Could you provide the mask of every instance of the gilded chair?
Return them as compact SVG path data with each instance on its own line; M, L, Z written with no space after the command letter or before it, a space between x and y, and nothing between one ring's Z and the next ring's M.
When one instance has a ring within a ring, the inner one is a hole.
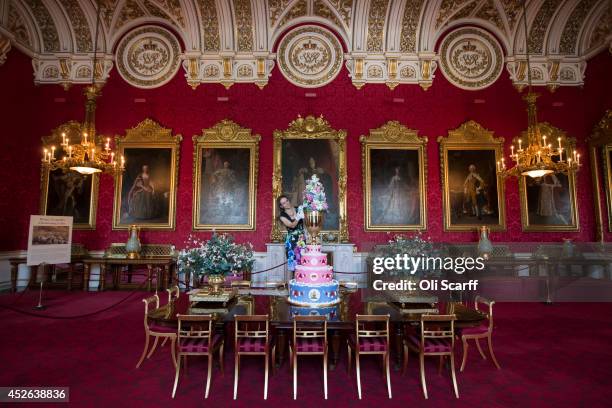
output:
M267 399L268 387L268 378L270 363L270 355L272 359L272 367L274 367L275 361L275 349L270 334L269 315L237 315L235 318L235 339L234 344L235 360L234 383L234 400L237 399L240 363L241 356L249 355L264 356L265 360L264 383L264 399Z
M459 395L455 372L454 351L454 339L455 335L454 324L456 317L454 314L450 315L429 315L425 314L421 315L420 326L420 336L412 335L408 336L403 342L403 352L404 356L403 373L405 373L408 364L409 350L413 350L419 354L420 364L420 375L423 392L425 399L428 399L427 386L426 387L424 360L425 356L436 356L440 357L439 373L443 364L443 360L446 356L450 358L450 366L452 379L456 398L459 398Z
M150 308L152 310L159 308L159 299L158 294L150 297L143 299L145 305L144 316L145 340L145 344L143 352L135 368L139 368L145 357L150 358L154 352L157 346L159 338L164 338L164 344L169 338L171 341L171 352L173 365L177 367L176 358L176 347L177 334L175 328L162 326L154 323L150 324L148 323L147 318ZM150 339L154 337L154 342L149 352L148 350Z
M495 302L480 296L476 296L475 301L475 309L480 310L478 305L483 305L489 308L486 314L488 322L476 327L465 328L461 330L461 339L463 347L463 356L460 371L462 372L466 364L469 346L467 340L474 339L478 350L483 359L487 359L479 342L480 339L487 339L488 343L489 351L492 360L497 369L501 369L493 351L492 344L493 320L493 306Z
M361 390L360 371L360 355L381 355L383 360L383 368L384 374L387 384L388 395L391 400L392 396L389 363L390 365L389 327L389 315L362 315L356 314L355 333L350 334L347 341L348 357L348 371L350 376L352 361L352 355L353 351L355 355L357 386L359 399L362 398Z
M180 295L180 290L178 286L176 285L168 289L165 290L168 292L168 303L169 303L178 299Z
M290 354L290 366L293 372L293 398L297 399L297 357L300 355L323 355L323 361L324 396L327 400L327 370L328 354L327 331L327 321L325 316L295 316L294 319L292 341L289 348Z
M212 315L182 315L178 314L178 355L175 378L172 395L174 399L179 379L181 364L181 357L190 355L207 356L208 360L208 367L205 394L205 398L208 398L210 386L212 371L213 356L218 350L221 374L223 374L223 362L224 336L221 334L214 333L213 320Z

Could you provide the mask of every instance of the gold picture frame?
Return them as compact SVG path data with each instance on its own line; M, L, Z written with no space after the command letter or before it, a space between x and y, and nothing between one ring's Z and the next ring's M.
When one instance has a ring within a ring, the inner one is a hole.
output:
M483 225L488 226L491 230L500 231L506 231L505 193L503 179L498 175L496 169L496 164L503 156L503 149L504 137L494 137L494 133L484 128L475 121L471 120L462 124L456 129L449 131L447 137L441 136L437 139L440 146L440 158L444 216L444 231L473 231ZM475 180L473 194L466 194L468 179ZM494 182L494 191L490 190ZM475 177L469 176L475 173Z
M74 217L73 230L95 230L99 187L99 174L83 175L74 171L64 173L61 169L51 171L41 165L41 177L40 186L41 190L40 205L40 215L66 215ZM56 153L61 157L63 153L61 149L62 133L72 143L81 140L82 124L75 121L70 121L58 126L50 135L41 139L44 146L54 145L60 147Z
M193 182L193 203L192 226L193 230L251 231L256 230L256 206L260 135L253 135L250 129L243 128L230 120L223 120L211 128L202 130L202 134L193 136L194 149ZM232 179L232 186L215 194L214 190L224 187L220 179ZM248 210L244 222L240 222L244 212L239 203L246 198ZM247 174L246 186L242 184L239 176ZM209 184L220 184L219 188L210 187L211 191L205 191ZM231 209L236 208L236 203L240 214L227 213ZM214 219L227 221L237 217L236 223L219 222ZM234 206L223 205L223 202L228 200L232 202ZM211 183L206 183L203 179L210 179ZM220 166L214 166L214 162L219 162ZM248 163L244 163L244 158L248 158ZM203 201L207 201L209 205L203 205ZM209 157L205 159L205 152Z
M125 157L126 170L115 177L115 194L113 214L113 230L126 230L131 225L136 225L143 229L156 230L174 230L176 219L176 201L181 135L173 135L171 130L163 127L152 119L145 119L133 128L126 130L126 136L116 138L118 154ZM145 178L145 167L147 167L146 182L141 181ZM132 195L134 206L128 199Z
M534 180L527 180L528 176L519 176L519 187L522 229L526 232L575 232L580 230L577 199L575 171L568 174L559 173ZM566 152L573 151L576 145L575 139L567 136L565 132L544 121L538 124L540 134L545 136L549 141L556 141L560 138L563 146L567 146ZM534 222L531 217L547 218L562 221L556 224ZM560 191L567 190L567 198L563 192L563 197L558 200L555 197L555 186L559 186ZM520 138L527 141L526 132L522 132ZM529 204L531 200L532 208L536 206L536 211L530 211ZM514 138L512 143L517 144L518 138ZM546 215L537 214L545 211ZM530 200L529 196L538 198ZM560 200L562 205L557 205ZM569 206L568 210L563 208ZM537 204L532 203L537 200Z
M608 222L608 231L612 233L612 143L602 146L602 153L604 157L603 164L604 162L605 179L604 184L607 198Z
M369 136L361 136L364 203L364 231L399 231L422 230L427 229L427 164L426 149L428 138L424 136L418 136L417 130L412 130L396 121L389 121L379 128L370 130ZM387 217L388 210L380 210L378 205L372 205L373 190L379 191L390 189L395 178L404 182L400 191L404 191L408 194L419 194L418 200L410 200L408 196L396 194L398 203L395 207L404 209L413 204L412 211L409 211L406 219L402 219L406 214L391 214ZM373 155L377 150L386 153L378 161L388 166L373 178ZM405 163L400 163L415 158L419 162L415 164L418 176L414 177L415 166L409 166ZM391 160L392 151L396 151L397 160ZM384 177L381 173L389 173L386 181L381 181ZM376 187L372 187L375 180L379 180ZM419 208L414 207L414 202L418 202ZM412 179L412 183L406 183L406 179ZM389 174L391 170L395 171L394 175ZM398 221L391 224L390 219ZM388 187L380 187L385 183ZM410 222L411 218L417 222Z
M298 114L298 118L291 122L285 131L274 130L273 165L273 182L272 186L273 204L273 214L271 236L271 242L281 242L284 238L285 232L278 222L279 210L276 201L279 196L287 193L284 188L289 182L288 163L283 163L283 149L289 149L289 145L293 144L292 153L307 155L312 152L314 147L326 145L327 149L317 149L321 154L316 154L317 158L301 156L294 159L300 163L290 163L296 166L305 166L314 164L313 171L323 172L320 177L324 185L328 181L333 184L333 193L326 187L326 192L330 208L325 219L328 226L331 221L337 228L323 228L320 234L323 242L348 242L349 236L346 209L346 130L334 130L322 116L316 118L310 115L303 118ZM327 162L333 162L335 177L329 175L329 168L325 169L316 166L316 160L324 155ZM303 175L307 175L308 171L300 168L298 172ZM287 179L283 181L283 173ZM297 205L302 203L295 202L292 204ZM301 190L296 192L301 195Z

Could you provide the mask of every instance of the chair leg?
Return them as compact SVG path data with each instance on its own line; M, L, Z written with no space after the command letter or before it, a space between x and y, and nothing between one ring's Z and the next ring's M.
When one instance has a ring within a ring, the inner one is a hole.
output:
M349 376L351 375L352 357L352 351L350 345L347 344L347 353L348 359L347 368L347 372Z
M358 392L358 396L360 400L362 398L361 391L360 372L360 356L358 351L356 350L355 354L356 370L357 384Z
M441 375L443 364L444 356L440 355L439 357L438 374L439 375Z
M173 397L174 399L177 388L179 377L181 365L181 359L179 354L178 363L175 370L175 377L172 394L172 399Z
M328 395L327 384L327 373L328 357L327 352L324 353L323 361L323 365L324 385L324 396L326 400Z
M205 399L207 399L209 394L210 385L212 372L213 358L213 354L209 354L208 357L208 369L206 385L205 394Z
M165 337L161 345L161 347L164 347L168 339L168 337Z
M389 399L392 399L391 383L390 376L390 353L388 350L384 357L385 359L386 377L388 392Z
M147 359L149 359L152 355L156 349L158 343L159 337L155 336L155 339L150 351L148 355L147 354Z
M451 373L453 382L454 390L456 398L459 398L458 386L457 383L455 369L454 356L455 355L451 353L450 357Z
M494 363L497 368L497 369L501 369L501 368L497 360L493 351L492 344L492 338L490 334L489 335L487 339L488 339L489 352Z
M275 371L276 353L276 346L273 346L272 349L271 353L272 353L271 357L272 361L271 368L271 374L274 375Z
M144 359L147 354L149 343L150 336L149 336L148 332L146 332L146 336L144 348L143 352L138 362L137 363L136 368L139 368Z
M171 355L173 364L176 369L177 364L176 351L176 338L172 337L174 338L171 338L171 342L170 346L171 348ZM167 337L166 340L168 339Z
M425 376L424 360L424 356L422 352L420 352L420 371L421 381L423 392L425 399L428 399L426 383Z
M297 351L292 353L292 357L293 377L293 393L294 401L297 397Z
M221 343L219 350L220 369L220 371L222 376L224 376L224 343L225 342Z
M238 399L237 398L237 393L239 378L240 357L240 356L237 352L235 355L235 359L234 380L234 400Z
M479 338L476 338L475 341L477 347L479 352L480 352L481 357L485 360L487 359L486 356L483 351L479 342Z
M403 346L403 358L402 375L404 375L407 370L408 361L409 355L409 350L407 345L405 343Z
M469 346L466 338L462 338L463 351L462 354L462 363L460 368L460 372L463 372L464 368L466 364L468 351Z
M264 400L267 400L268 388L269 365L269 357L267 353L265 356L265 364L264 383Z

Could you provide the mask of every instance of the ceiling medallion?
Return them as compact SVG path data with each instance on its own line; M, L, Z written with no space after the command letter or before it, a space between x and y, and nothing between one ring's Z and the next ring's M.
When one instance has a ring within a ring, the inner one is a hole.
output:
M486 88L498 79L503 69L503 55L502 48L494 37L482 29L470 27L464 27L453 31L444 38L440 47L440 65L442 73L450 82L460 88L468 90L477 90Z
M169 30L156 26L142 26L132 31L121 40L117 49L116 60L119 73L127 82L136 87L149 89L158 87L166 83L173 78L180 66L180 47L177 39Z
M287 80L296 85L305 88L314 88L323 86L334 80L342 68L343 52L340 42L332 32L319 26L306 25L297 27L286 34L281 41L278 50L277 57L280 70Z

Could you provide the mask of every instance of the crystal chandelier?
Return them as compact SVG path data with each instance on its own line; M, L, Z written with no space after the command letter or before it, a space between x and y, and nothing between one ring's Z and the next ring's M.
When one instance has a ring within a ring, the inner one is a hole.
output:
M513 176L517 177L526 176L536 178L553 173L567 173L577 171L580 166L580 155L574 149L571 153L568 145L567 149L563 146L561 137L557 139L556 144L551 140L547 141L546 136L541 134L537 118L537 111L536 100L540 96L532 91L532 81L530 65L529 44L526 17L526 0L523 0L523 18L526 40L526 46L528 93L523 98L527 103L528 122L527 135L527 145L523 147L522 139L518 138L518 148L513 144L511 148L510 158L514 163L513 167L507 168L504 158L497 162L497 172L503 177Z
M100 95L101 86L96 84L97 68L97 62L96 57L98 32L100 21L100 8L98 3L92 72L92 84L86 87L84 93L86 98L85 113L85 118L82 128L81 140L75 144L65 133L61 133L62 139L60 146L51 145L43 147L42 165L50 170L76 171L82 174L105 173L114 175L122 172L125 167L125 158L117 154L111 147L111 139L96 136L95 123L96 100Z

